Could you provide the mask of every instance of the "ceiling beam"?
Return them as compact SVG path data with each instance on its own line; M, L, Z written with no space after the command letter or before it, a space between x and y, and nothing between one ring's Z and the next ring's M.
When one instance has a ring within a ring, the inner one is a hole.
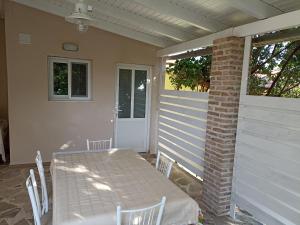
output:
M288 13L283 14L266 19L247 24L232 28L227 29L223 31L201 37L197 39L182 43L162 49L157 52L157 56L162 57L177 53L188 51L198 48L210 46L212 45L214 40L217 39L232 36L243 37L275 31L287 29L294 27L300 26L300 10L296 10Z
M193 51L189 51L181 54L174 55L167 57L167 60L175 60L188 58L201 56L212 55L212 47L208 47L206 48Z
M222 4L223 2L227 4L228 4L232 7L240 10L249 15L259 19L264 19L281 14L282 13L284 13L282 11L260 0L222 0Z
M97 28L117 34L125 37L146 43L156 46L161 47L165 47L175 42L168 41L163 38L159 38L153 35L148 34L141 32L116 24L108 22L103 20L99 21L93 21L92 26ZM52 4L48 1L24 0L12 0L15 2L50 13L56 15L63 17L70 14L70 13L74 8L73 4L63 0L64 7Z
M162 49L157 52L157 56L162 57L167 56L173 54L179 54L183 53L187 51L191 51L198 48L211 46L213 41L213 40L225 37L231 36L233 34L233 30L234 29L230 28L223 31L215 33L202 37L189 41L181 43Z
M85 2L93 6L93 11L95 12L95 16L96 15L98 11L99 13L116 18L117 18L135 26L143 28L143 29L151 31L155 33L172 39L180 42L189 40L195 38L195 36L190 35L186 32L181 31L180 29L169 26L144 17L119 8L114 7L100 1L90 0Z
M203 16L199 13L194 12L178 6L168 1L162 0L134 0L134 1L154 10L154 11L158 12L163 15L168 15L182 20L194 26L210 32L214 32L225 29L227 26L215 20L207 18L208 17Z
M257 37L252 39L252 45L256 47L272 44L285 41L293 41L300 40L300 28L296 28L298 29L292 29L284 30L273 33L269 33L262 36Z

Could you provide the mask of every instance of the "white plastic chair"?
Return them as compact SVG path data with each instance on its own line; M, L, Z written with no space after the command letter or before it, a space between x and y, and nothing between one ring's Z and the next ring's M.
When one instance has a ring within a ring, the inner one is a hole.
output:
M105 140L90 141L92 140L87 139L87 149L88 151L93 150L101 151L111 149L112 147L112 138Z
M34 222L35 225L44 225L48 224L49 225L51 224L51 220L50 219L45 217L45 214L42 218L41 209L41 208L39 196L37 186L33 169L30 169L30 174L26 181L26 185L30 199L31 204L32 206Z
M129 225L160 225L161 223L164 208L166 200L166 199L165 195L159 203L149 207L145 208L128 210L122 210L121 206L117 206L117 225L121 225L125 223Z
M42 200L42 204L41 215L43 215L48 212L48 195L47 191L45 175L44 170L42 158L40 151L37 151L37 155L35 159L39 174L40 178L41 186Z
M162 154L161 151L158 151L156 163L156 169L168 178L169 178L171 171L173 163L173 161L166 157L165 156L161 157Z

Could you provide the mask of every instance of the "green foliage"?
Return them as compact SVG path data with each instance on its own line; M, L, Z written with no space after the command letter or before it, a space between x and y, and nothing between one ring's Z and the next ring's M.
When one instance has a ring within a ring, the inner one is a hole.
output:
M176 90L180 90L183 87L188 87L194 90L206 92L209 88L210 77L211 63L211 56L202 56L195 58L195 57L178 60L173 64L170 64L169 68L167 68L167 71L170 75L170 81L173 86Z
M65 63L54 63L53 67L54 67L53 75L54 83L54 94L57 95L68 95L68 65Z
M248 93L251 95L261 95L283 97L300 97L300 41L287 41L289 42L284 42L257 47L253 47L252 52L250 64L251 69L248 81Z
M300 98L300 41L287 41L285 42L270 44L253 48L250 63L250 72L248 82L248 94L253 95L260 95L284 97L289 97ZM202 91L208 91L209 88L211 64L211 56L202 56L202 57L182 59L178 60L167 69L167 71L170 75L170 82L177 91L184 87L188 87L193 90Z

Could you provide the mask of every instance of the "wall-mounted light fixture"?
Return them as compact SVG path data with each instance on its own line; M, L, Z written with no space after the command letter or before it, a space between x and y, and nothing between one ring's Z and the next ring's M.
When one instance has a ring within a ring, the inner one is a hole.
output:
M65 42L67 43L63 43L63 50L67 51L71 51L75 52L79 51L79 46L77 44L73 43Z

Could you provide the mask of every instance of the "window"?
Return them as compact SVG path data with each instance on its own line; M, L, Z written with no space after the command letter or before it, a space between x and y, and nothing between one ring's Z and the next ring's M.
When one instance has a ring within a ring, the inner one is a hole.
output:
M49 100L91 100L91 77L90 73L91 69L91 62L87 60L83 60L63 58L53 57L48 57L49 67Z

